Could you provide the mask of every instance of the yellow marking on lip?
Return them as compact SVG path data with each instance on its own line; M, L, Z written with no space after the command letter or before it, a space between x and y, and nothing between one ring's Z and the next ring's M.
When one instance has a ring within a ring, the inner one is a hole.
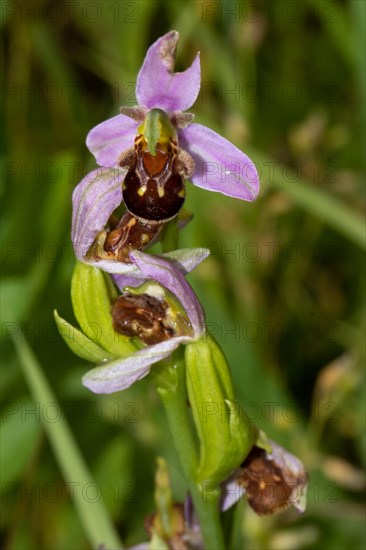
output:
M160 198L164 197L165 193L165 191L163 187L159 186L158 185L157 191L158 189L158 194L159 198Z
M135 218L131 218L127 224L127 227L132 227L136 224L136 220Z
M137 192L140 197L142 197L145 193L147 188L146 187L145 185L144 187L143 186L139 187L139 188Z
M186 194L185 189L181 189L183 190L179 191L178 195L180 198L184 198Z

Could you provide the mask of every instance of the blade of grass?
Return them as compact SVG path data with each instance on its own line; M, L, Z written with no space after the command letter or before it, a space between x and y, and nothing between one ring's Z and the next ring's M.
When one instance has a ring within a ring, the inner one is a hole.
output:
M91 484L95 484L64 416L61 413L58 422L49 422L42 416L43 426L48 437L56 459L66 482L70 483L73 488L73 500L87 537L92 547L97 550L102 546L110 550L123 548L121 542L102 499L98 499L94 502L85 499L83 491ZM20 330L12 337L23 372L31 391L34 400L39 403L41 409L51 402L60 409L54 394L47 381L42 369Z

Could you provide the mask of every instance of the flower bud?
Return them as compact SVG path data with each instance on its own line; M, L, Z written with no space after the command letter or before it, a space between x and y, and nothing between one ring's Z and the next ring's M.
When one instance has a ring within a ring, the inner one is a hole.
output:
M167 462L161 457L157 458L158 467L155 478L155 489L154 496L155 498L156 512L148 516L145 520L145 527L151 539L150 548L169 549L187 548L183 541L183 537L185 537L186 525L183 504L175 503L172 495L170 479Z
M192 408L192 412L200 443L200 463L198 468L196 480L200 482L206 481L219 482L226 478L230 473L242 463L256 439L256 430L249 420L234 400L234 392L229 369L223 353L213 338L209 336L204 339L187 344L185 350L188 396Z

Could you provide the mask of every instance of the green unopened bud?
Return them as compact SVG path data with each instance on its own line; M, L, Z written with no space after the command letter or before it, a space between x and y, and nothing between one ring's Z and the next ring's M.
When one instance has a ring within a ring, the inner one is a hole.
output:
M157 511L157 518L159 522L161 531L164 538L170 538L174 531L173 520L173 502L168 467L166 461L161 457L157 458L158 467L155 478L155 492L154 494Z
M177 134L167 114L163 110L155 108L148 112L144 122L138 128L138 133L143 135L147 143L148 149L151 155L155 156L157 144L166 145L169 143L171 138L176 140Z
M64 320L55 311L55 318L60 334L73 352L83 358L96 363L108 361L113 359L126 357L140 348L133 340L114 332L111 311L111 305L117 294L110 277L99 269L80 262L75 265L71 286L71 298L75 316L80 326L81 330L75 328Z
M156 512L148 516L145 520L144 524L148 533L151 538L149 546L150 550L168 550L172 548L188 548L183 540L185 539L185 522L183 505L178 503L173 502L170 478L167 463L162 457L157 458L158 467L155 479L155 490L154 494L156 507Z
M249 452L257 437L256 429L235 401L234 394L229 368L223 352L212 337L206 335L205 339L188 344L185 349L188 397L192 408L193 417L200 441L200 460L196 482L210 481L219 482L228 477L241 463Z

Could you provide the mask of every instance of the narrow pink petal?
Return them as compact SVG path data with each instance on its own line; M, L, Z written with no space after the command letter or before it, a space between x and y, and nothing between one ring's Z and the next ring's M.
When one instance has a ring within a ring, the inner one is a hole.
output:
M72 234L72 240L77 258L82 261L98 233L103 229L112 213L122 203L122 183L127 170L107 169L98 168L90 173L78 184L73 193Z
M104 167L113 167L118 165L118 160L122 152L128 149L133 148L136 131L139 123L123 114L119 114L95 126L89 133L86 140L87 146L95 157L98 164Z
M149 109L155 108L159 108L167 112L183 111L191 107L197 98L200 88L200 62L198 53L190 68L180 73L174 73L175 50L179 39L179 33L176 31L172 31L160 38L150 47L147 53L143 64L138 75L137 81L136 94L139 105Z
M111 362L104 366L97 367L87 372L82 379L82 384L95 393L100 394L108 394L128 388L135 382L148 374L152 365L169 356L181 344L185 343L191 339L185 337L178 337L167 340L155 345L147 347L138 351L127 358Z
M212 130L202 125L192 124L179 132L179 146L189 152L195 161L196 169L192 179L193 183L199 187L244 200L253 201L257 197L259 189L259 181L257 171L254 164L247 156L231 143Z
M195 338L199 338L204 333L204 313L198 300L192 289L182 273L172 262L162 257L145 254L139 251L135 251L130 254L131 259L140 269L146 279L153 279L161 284L175 295L185 310L193 328Z

